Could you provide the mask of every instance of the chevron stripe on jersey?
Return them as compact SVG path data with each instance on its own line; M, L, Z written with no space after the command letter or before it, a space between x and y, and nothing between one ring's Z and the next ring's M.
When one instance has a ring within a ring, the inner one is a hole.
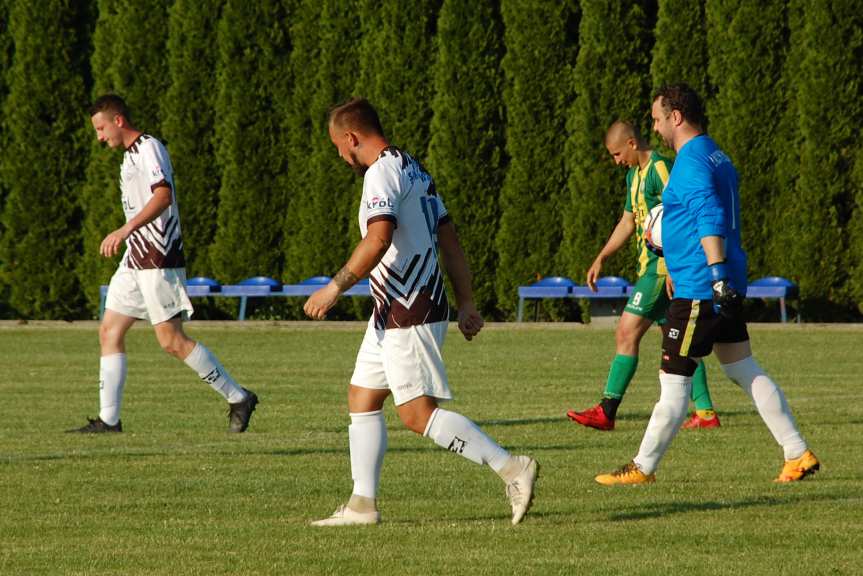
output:
M369 224L381 220L388 220L394 223L393 239L389 248L370 275L371 291L375 302L374 321L377 329L405 328L409 326L448 320L448 307L443 278L437 259L437 231L439 224L448 220L447 211L437 194L431 177L411 156L394 147L386 148L365 174L359 217L361 234L366 237Z
M123 206L127 222L136 216L151 199L156 188L167 185L172 191L172 204L151 222L133 232L126 241L127 249L123 259L123 265L132 269L150 269L181 268L185 265L179 216L173 179L173 172L167 150L156 138L143 134L125 151L120 180Z

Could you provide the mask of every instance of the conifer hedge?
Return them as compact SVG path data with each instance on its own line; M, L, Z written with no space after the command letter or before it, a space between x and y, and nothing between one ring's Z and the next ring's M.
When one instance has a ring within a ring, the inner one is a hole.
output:
M319 204L323 191L312 188L313 170L311 166L313 112L309 109L318 87L316 72L321 48L320 37L321 29L329 24L322 21L322 3L315 0L300 0L290 27L291 47L289 62L293 83L289 98L275 105L280 107L283 118L286 141L287 162L290 167L287 181L288 189L294 191L286 207L282 243L285 259L282 274L287 282L298 281L307 277L323 273L323 271L308 272L316 266L317 255L326 250L311 248L319 246L313 243L312 237L317 230L330 228L310 206Z
M790 264L791 274L799 283L802 295L810 305L804 312L804 317L815 319L822 315L836 313L832 308L838 303L852 301L848 291L858 284L849 278L862 247L852 244L852 217L859 194L859 170L854 165L859 156L860 143L859 130L863 121L862 74L860 64L863 53L863 28L858 4L850 0L814 0L805 5L805 15L802 19L802 40L805 50L796 78L801 144L795 200L795 240L788 248L792 256Z
M180 215L187 273L189 277L210 274L209 249L215 236L220 182L220 174L215 162L215 129L216 69L218 53L214 48L217 41L217 28L224 0L175 0L169 11L169 35L167 43L169 85L162 100L162 135L170 151Z
M785 54L788 50L785 17L785 0L708 0L707 7L709 74L715 95L707 101L710 134L733 161L740 177L741 224L744 246L748 254L750 275L755 279L770 274L771 267L768 263L769 241L776 222L764 216L778 192L773 168L777 163L775 140L784 109L780 86Z
M87 100L86 65L90 54L86 23L90 20L87 4L70 3L60 0L47 0L41 3L15 2L9 8L9 26L14 44L14 58L9 68L4 70L8 91L2 107L5 146L0 161L0 174L8 192L2 216L3 230L0 246L2 282L8 289L8 303L23 318L75 318L83 306L83 293L74 272L81 250L81 213L77 205L86 157L85 116L82 112Z
M289 65L290 47L289 24L293 15L293 3L270 0L252 3L241 0L227 0L218 29L218 91L216 103L216 159L222 170L218 212L218 226L210 255L213 276L224 283L235 282L251 276L263 275L278 278L281 274L284 259L280 250L288 192L285 185L289 169L278 103L289 97L291 80Z
M368 98L379 112L385 133L391 143L405 150L419 160L424 162L430 136L429 126L432 114L433 84L432 72L436 54L434 43L438 13L442 0L414 0L410 2L379 2L375 0L362 0L358 3L362 36L360 46L359 79L355 88L356 95Z
M14 46L11 31L9 27L9 0L0 0L0 109L2 111L8 92L7 74L11 67ZM8 117L4 115L0 120L0 157L5 156L6 142L6 121ZM6 183L0 173L0 214L2 214L7 192ZM3 292L4 287L0 279L0 314L3 314L3 303L6 299ZM0 218L0 238L2 238L3 232L2 218Z
M588 268L608 238L622 214L626 195L624 168L615 166L604 144L606 129L617 119L630 120L644 133L649 114L650 84L649 66L654 22L639 0L630 0L610 3L598 0L584 0L581 4L580 40L575 72L576 97L567 127L566 165L568 174L568 194L563 209L563 242L560 255L561 265L573 279L582 280ZM626 249L604 267L603 274L634 277L636 266L634 249Z
M473 273L475 302L482 313L494 314L496 306L495 275L498 260L494 242L500 216L498 200L506 165L505 138L500 128L506 121L502 103L503 77L500 67L503 54L503 26L497 3L466 3L459 0L448 0L443 4L438 24L438 54L434 77L435 98L433 102L432 136L430 144L428 166L440 194L451 215Z
M544 276L565 275L579 281L620 215L625 170L613 166L602 141L606 127L618 117L636 121L648 133L651 88L685 80L706 98L710 133L732 157L741 175L744 244L750 255L750 276L779 275L800 283L804 319L859 319L863 309L863 161L858 132L863 120L863 17L855 0L620 0L495 0L475 3L440 0L401 2L314 0L88 0L0 1L0 317L94 317L101 285L108 281L118 262L97 255L103 236L123 223L118 180L122 152L98 145L85 110L92 98L111 91L127 99L135 126L165 141L174 163L189 275L209 275L225 284L261 274L292 282L338 270L358 240L357 206L362 186L329 143L327 109L350 96L366 96L378 107L389 139L427 164L457 226L474 274L477 305L490 318L512 318L519 287ZM627 250L604 270L633 277L633 260ZM369 304L344 303L339 317L363 316ZM547 317L571 316L575 308L545 306ZM297 301L271 313L299 318Z
M496 240L499 262L496 277L497 305L511 317L517 305L517 286L534 282L538 277L564 275L556 260L563 234L561 212L566 183L562 151L565 143L566 113L572 94L571 66L577 35L577 16L571 4L544 0L503 0L501 4L506 52L502 65L505 74L504 103L506 111L506 150L510 158L500 195L500 225Z
M654 89L673 83L686 83L692 87L705 99L711 95L708 80L707 29L704 3L689 0L659 0L650 70Z

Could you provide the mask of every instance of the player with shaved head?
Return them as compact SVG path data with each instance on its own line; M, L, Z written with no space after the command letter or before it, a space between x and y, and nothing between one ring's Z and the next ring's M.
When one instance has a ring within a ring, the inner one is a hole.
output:
M570 410L567 414L570 419L585 426L600 430L613 430L618 408L637 369L640 341L654 322L662 323L670 299L666 289L667 273L664 259L648 249L644 235L646 221L650 210L661 202L661 195L669 176L672 161L650 148L640 135L632 123L618 120L607 129L605 144L615 163L629 167L626 178L627 191L623 214L608 240L587 272L587 284L594 291L605 261L628 243L630 237L635 233L638 263L638 278L618 323L616 331L616 355L612 361L601 401L596 406L581 412ZM700 363L693 378L692 395L696 410L683 428L711 428L720 426L709 395L704 365Z
M538 466L531 457L511 455L468 418L440 407L438 402L452 398L441 353L450 314L439 257L455 291L459 329L468 341L479 333L484 323L473 302L471 275L452 222L431 177L413 157L388 142L374 107L365 99L355 98L331 110L328 133L341 158L364 180L358 219L362 238L348 261L327 286L312 294L303 308L310 318L323 319L342 293L368 275L375 307L358 354L348 390L348 406L351 422L348 431L353 487L351 498L330 517L312 523L317 527L380 523L377 499L381 468L387 447L387 429L382 408L387 397L392 395L399 417L410 430L429 438L440 446L478 464L489 466L503 480L512 511L511 524L518 524L530 507Z

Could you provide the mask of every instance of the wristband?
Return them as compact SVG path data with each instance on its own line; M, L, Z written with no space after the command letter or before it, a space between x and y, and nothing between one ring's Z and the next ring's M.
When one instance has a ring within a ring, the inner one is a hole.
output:
M715 282L728 279L728 272L726 264L724 260L719 262L712 264L708 266L711 274L712 281Z

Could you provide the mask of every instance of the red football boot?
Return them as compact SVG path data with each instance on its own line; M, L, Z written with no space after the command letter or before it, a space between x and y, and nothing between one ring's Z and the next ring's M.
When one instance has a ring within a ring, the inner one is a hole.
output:
M607 417L601 405L599 404L591 408L581 412L577 412L573 410L567 411L567 416L572 420L584 426L604 431L610 431L614 429L615 421Z
M715 413L711 418L704 418L694 411L691 416L681 427L681 429L703 429L716 428L720 427L720 422L718 417Z

